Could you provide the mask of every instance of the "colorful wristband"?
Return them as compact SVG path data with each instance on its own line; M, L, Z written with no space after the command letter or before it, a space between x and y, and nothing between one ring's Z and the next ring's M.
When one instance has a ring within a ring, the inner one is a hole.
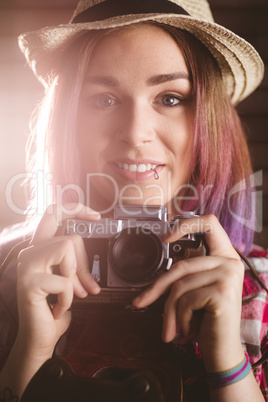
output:
M246 356L245 357L241 363L229 370L224 371L207 375L206 380L207 378L207 383L210 389L223 387L229 385L230 385L241 380L247 376L250 372L251 370L251 366L249 362L249 358L250 357Z

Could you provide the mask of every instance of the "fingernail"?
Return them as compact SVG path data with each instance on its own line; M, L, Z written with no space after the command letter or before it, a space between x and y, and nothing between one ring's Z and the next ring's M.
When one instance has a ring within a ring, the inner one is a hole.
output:
M99 217L102 215L97 211L95 211L88 207L87 208L87 213L93 216Z
M79 286L81 293L81 294L86 295L88 295L88 293L84 287L80 284Z
M99 285L96 284L93 288L92 291L96 294L100 293L101 289Z

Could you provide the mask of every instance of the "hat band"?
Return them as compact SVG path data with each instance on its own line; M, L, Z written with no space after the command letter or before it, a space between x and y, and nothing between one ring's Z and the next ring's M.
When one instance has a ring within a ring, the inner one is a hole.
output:
M99 21L118 16L133 14L163 13L174 14L180 14L189 15L183 8L176 4L170 1L166 0L108 0L97 4L91 7L80 13L73 19L72 23L79 23Z

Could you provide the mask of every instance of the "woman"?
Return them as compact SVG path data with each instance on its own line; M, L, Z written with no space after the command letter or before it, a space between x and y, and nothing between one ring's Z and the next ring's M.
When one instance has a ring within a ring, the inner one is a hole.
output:
M167 343L173 341L179 326L179 336L198 342L198 349L207 378L208 401L260 401L264 400L249 364L240 336L244 266L232 244L247 253L252 242L253 226L249 191L232 191L235 185L250 180L251 170L247 147L238 117L233 106L252 92L260 82L263 74L263 65L254 49L240 38L214 23L207 2L201 0L197 6L189 1L108 1L97 2L81 0L70 24L27 34L21 37L21 46L34 72L45 85L47 93L39 112L36 130L34 172L42 171L46 181L44 186L37 188L31 207L38 208L37 199L48 194L48 207L30 242L10 265L17 266L19 327L16 339L0 375L3 401L15 396L20 397L32 377L52 354L59 339L70 325L71 317L69 310L74 295L80 298L101 293L101 289L90 273L82 237L62 235L62 225L69 217L97 221L104 216L110 217L115 204L141 206L165 204L170 218L191 211L199 214L175 225L175 230L165 235L165 242L170 243L192 233L203 232L209 251L208 255L187 259L176 263L132 301L138 310L148 306L168 292L164 313L162 340ZM46 299L49 294L57 294L57 301L52 310ZM264 389L265 378L259 373L257 379ZM242 216L239 222L231 215L234 210ZM197 321L196 311L203 312ZM59 265L60 275L53 269ZM248 318L242 310L242 318Z

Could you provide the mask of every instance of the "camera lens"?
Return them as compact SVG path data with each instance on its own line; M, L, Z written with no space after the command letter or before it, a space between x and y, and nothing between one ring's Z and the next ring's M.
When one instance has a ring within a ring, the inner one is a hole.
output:
M135 286L150 283L155 278L156 273L163 264L164 254L161 241L154 233L141 227L135 227L133 228L128 228L123 230L118 237L113 238L109 247L109 260L112 268L120 279L130 285Z

